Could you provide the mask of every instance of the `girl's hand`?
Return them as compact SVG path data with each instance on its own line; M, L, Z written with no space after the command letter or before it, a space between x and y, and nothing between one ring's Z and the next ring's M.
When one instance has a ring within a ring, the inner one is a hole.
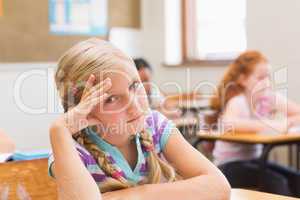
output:
M97 104L102 103L107 99L108 95L106 92L110 89L111 85L111 80L108 78L94 86L95 80L95 76L92 74L87 81L79 104L74 107L62 116L59 120L61 122L67 127L72 135L87 127L99 124L100 122L99 120L94 118L89 115L93 109Z

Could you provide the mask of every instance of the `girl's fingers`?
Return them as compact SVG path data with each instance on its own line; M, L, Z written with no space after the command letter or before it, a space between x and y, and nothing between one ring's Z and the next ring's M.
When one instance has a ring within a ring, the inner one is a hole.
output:
M89 126L92 126L97 125L101 122L99 120L91 117L88 117L88 120L87 118Z
M106 93L105 92L102 96L98 96L91 98L90 102L89 100L90 105L93 105L94 106L104 101L108 98L108 94Z
M90 100L95 98L98 97L98 98L104 95L105 95L105 96L109 94L105 93L108 91L111 86L109 85L107 85L95 91L88 96L84 97L86 98L82 100L82 102L86 102L90 101Z
M90 98L81 103L82 104L81 108L83 112L84 113L88 114L97 104L103 102L101 101L105 101L108 97L108 94L106 93L101 96L93 97L95 98Z
M93 92L90 96L86 97L86 99L87 101L94 98L103 96L103 95L108 93L106 93L107 91L110 87L111 86L104 86L104 87L99 89L99 90Z
M81 96L84 96L85 92L86 93L93 87L95 79L95 75L93 74L91 74L88 79L85 85L85 87L82 94L84 94Z
M96 85L94 86L84 93L83 94L82 99L85 99L92 95L94 93L98 91L103 91L103 93L107 91L109 88L110 90L111 84L111 80L108 78L106 79L103 81L102 81Z
M106 92L109 88L110 90L111 84L111 82L110 78L105 79L104 81L102 81L98 84L93 87L90 91L90 93L93 93L102 89L104 89Z

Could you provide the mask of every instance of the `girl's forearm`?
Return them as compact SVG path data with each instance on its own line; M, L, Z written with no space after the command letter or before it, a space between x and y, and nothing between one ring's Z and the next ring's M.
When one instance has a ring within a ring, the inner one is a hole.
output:
M73 140L69 131L62 123L56 123L51 127L50 132L50 136L53 153L55 161L54 164L54 173L58 187L58 191L60 199L89 200L101 200L101 195L97 185L83 164L76 150L74 145Z
M235 120L231 120L225 121L225 127L227 126L224 131L233 131L236 133L253 133L266 132L275 131L279 133L284 132L286 132L289 126L287 122L276 120L269 120L261 119L263 120L249 119L233 119Z
M177 200L210 200L214 199L215 200L230 200L230 187L225 178L211 175L203 175L196 177L171 183L155 184L141 186L140 194L137 196L141 196L139 200L164 200L168 199Z

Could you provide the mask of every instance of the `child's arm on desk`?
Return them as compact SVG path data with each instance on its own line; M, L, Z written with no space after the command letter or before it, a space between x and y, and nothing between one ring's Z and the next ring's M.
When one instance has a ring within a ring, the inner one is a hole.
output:
M64 126L64 122L56 121L52 126L50 130L50 135L52 148L55 161L52 165L52 173L53 171L55 176L58 189L58 194L60 199L67 200L101 200L101 195L98 187L96 183L91 176L82 162L75 148L71 134L66 126Z
M81 200L101 200L101 193L96 183L82 162L76 150L73 142L72 135L89 126L99 124L99 121L89 116L90 113L96 105L104 102L108 96L105 92L111 87L111 82L109 79L94 86L95 76L91 75L87 82L81 98L80 103L63 115L53 123L50 129L50 138L55 162L52 165L51 171L53 171L57 181L60 199Z
M183 178L183 180L171 183L168 183L160 185L147 185L150 196L146 199L155 199L160 200L168 199L179 200L183 199L190 200L197 200L200 196L202 200L220 199L225 200L230 198L230 187L225 178L219 170L198 151L191 146L182 136L180 132L176 129L174 129L167 143L164 151L164 155L169 162Z

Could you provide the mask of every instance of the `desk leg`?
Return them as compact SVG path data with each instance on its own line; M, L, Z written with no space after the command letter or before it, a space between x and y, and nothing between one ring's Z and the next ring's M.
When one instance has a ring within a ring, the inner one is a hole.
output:
M294 167L293 164L294 163L293 160L293 147L291 144L288 148L288 156L289 160L288 158L289 162L289 167Z
M263 188L264 184L263 186L265 172L267 168L267 163L269 154L273 147L273 145L269 144L264 144L263 149L262 155L261 155L259 159L260 171L260 177L259 190L263 191Z
M297 146L296 153L297 157L296 162L297 162L296 167L297 165L297 170L300 171L300 143L298 143Z
M199 137L197 140L192 143L192 146L197 149L197 147L202 141L201 137L200 139Z

